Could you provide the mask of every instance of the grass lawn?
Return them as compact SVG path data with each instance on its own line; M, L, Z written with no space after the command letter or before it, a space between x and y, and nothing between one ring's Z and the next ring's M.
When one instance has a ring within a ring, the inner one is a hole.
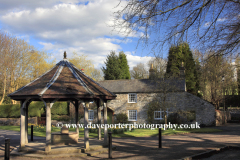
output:
M113 134L113 137L146 137L157 136L158 134L158 129L153 130L149 129L133 129L135 130L124 132L125 133ZM162 135L174 135L178 134L197 133L206 133L217 132L221 132L221 130L212 128L201 128L199 129L180 129L174 130L170 129L166 130L162 130ZM46 137L46 130L44 126L34 126L33 133L34 136ZM11 130L20 132L20 126L0 126L0 129L7 130ZM79 135L80 137L84 137L84 130L85 129L81 128L79 130ZM98 136L98 134L96 133L89 133L89 137L92 138L94 138ZM52 132L60 132L60 128L56 127L52 127ZM31 128L32 127L28 126L28 133L31 133ZM76 130L72 128L68 129L71 131L75 131ZM102 133L102 137L104 136Z

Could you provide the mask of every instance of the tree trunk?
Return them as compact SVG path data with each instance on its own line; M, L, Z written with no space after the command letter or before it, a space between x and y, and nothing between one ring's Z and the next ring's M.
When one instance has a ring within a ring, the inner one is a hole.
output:
M167 115L165 110L164 112L164 116L165 124L167 124Z
M3 94L2 98L0 102L0 106L4 100L6 92L6 80L7 82L6 69L4 73L4 77L3 90Z

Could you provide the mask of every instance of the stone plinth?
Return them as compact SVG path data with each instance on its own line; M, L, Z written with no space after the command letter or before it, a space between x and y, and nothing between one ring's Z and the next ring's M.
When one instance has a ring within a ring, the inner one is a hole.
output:
M69 133L69 129L65 126L64 125L61 129L61 133L64 134L68 134Z
M77 132L62 133L58 132L56 133L52 133L51 137L51 141L52 145L60 145L77 144L78 142L78 138L79 136Z

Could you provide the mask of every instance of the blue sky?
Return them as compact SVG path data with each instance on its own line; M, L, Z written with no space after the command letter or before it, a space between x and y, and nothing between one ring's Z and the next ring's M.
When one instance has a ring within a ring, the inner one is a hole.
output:
M93 0L89 1L81 0L50 0L46 1L32 0L2 0L0 3L0 27L2 31L6 31L12 35L25 40L30 44L39 49L42 49L48 52L52 53L52 59L61 60L63 57L63 52L66 50L69 58L74 51L79 54L84 54L88 56L88 59L91 59L95 67L99 68L104 65L104 61L111 50L118 51L124 51L127 56L130 68L131 68L140 62L146 63L155 55L150 55L148 50L142 50L141 45L136 51L137 39L141 33L131 35L127 41L121 41L124 35L114 31L108 25L113 24L113 12L121 8L126 2L122 2L120 6L116 7L119 2L118 0ZM164 51L165 56L168 51Z

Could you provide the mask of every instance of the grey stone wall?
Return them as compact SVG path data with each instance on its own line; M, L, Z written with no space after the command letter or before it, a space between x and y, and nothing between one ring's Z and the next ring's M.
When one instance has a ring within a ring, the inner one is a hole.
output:
M186 92L180 92L176 93L169 93L167 96L167 100L169 103L169 112L175 112L180 110L183 111L194 111L196 114L196 122L203 124L207 126L215 125L215 109L213 105L206 101L198 97ZM115 94L117 95L116 99L109 102L108 101L108 106L112 108L114 110L115 114L123 113L128 114L128 110L137 110L137 119L136 123L148 123L147 120L147 112L149 104L153 99L157 97L161 100L162 94L152 93L137 93L137 103L128 103L128 94ZM132 123L134 122L129 122Z
M19 126L20 124L20 118L0 118L0 125L4 126L5 125L10 125ZM28 123L35 124L37 124L37 117L31 117L33 118L28 118Z

